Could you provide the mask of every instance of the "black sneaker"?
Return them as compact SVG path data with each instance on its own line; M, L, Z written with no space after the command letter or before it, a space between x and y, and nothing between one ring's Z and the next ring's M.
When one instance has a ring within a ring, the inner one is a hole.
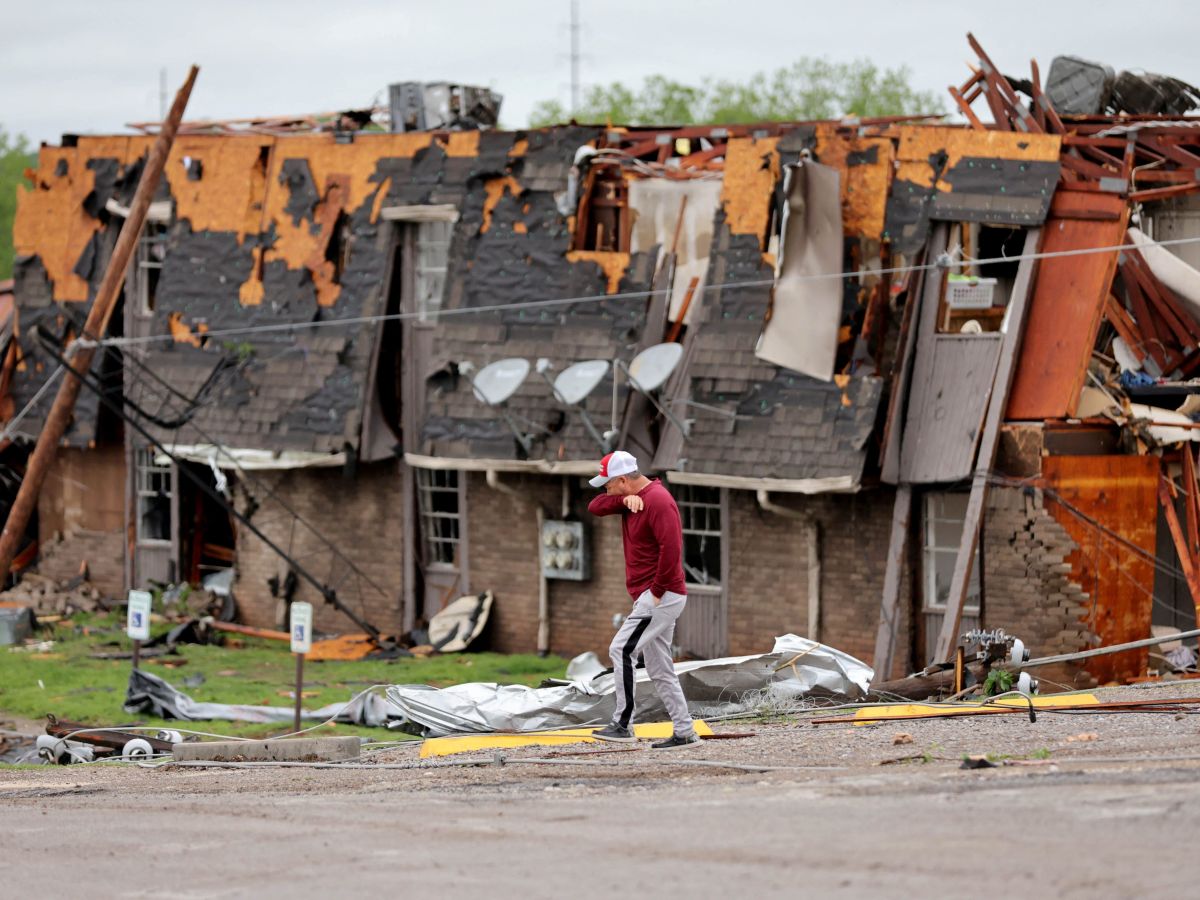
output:
M590 737L603 741L625 743L634 743L637 739L631 730L615 724L611 724L603 728L593 731Z
M671 738L651 744L652 749L674 749L687 746L699 744L701 740L698 735L694 734L684 737L673 735Z

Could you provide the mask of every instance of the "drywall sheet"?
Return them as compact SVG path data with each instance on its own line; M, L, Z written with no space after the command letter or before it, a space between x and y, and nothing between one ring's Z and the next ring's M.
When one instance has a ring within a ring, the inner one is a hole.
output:
M677 256L675 274L667 317L672 321L678 320L688 287L693 278L699 279L691 310L700 306L695 301L702 290L709 264L709 253L713 236L714 219L719 203L722 186L721 179L677 181L650 178L632 180L629 185L629 206L633 214L630 250L635 253L659 246L661 253L669 253L674 243ZM686 325L691 318L690 312L683 318ZM674 242L677 228L679 240Z
M782 239L782 259L771 312L755 351L759 358L779 366L828 381L833 377L842 307L842 280L836 276L842 268L843 246L839 174L837 169L805 161L786 168L785 189L787 200Z

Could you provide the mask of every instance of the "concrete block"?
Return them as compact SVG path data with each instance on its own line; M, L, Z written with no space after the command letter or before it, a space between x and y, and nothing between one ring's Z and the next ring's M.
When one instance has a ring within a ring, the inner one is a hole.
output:
M252 741L209 741L178 743L173 745L172 752L176 761L202 761L225 762L258 761L323 762L348 760L358 758L361 744L360 737L342 737L298 738Z

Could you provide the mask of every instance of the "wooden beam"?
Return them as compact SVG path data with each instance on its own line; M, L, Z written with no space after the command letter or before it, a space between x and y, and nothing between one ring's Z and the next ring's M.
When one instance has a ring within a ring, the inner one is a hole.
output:
M899 633L901 580L907 552L912 503L912 487L902 483L897 489L893 507L892 522L873 660L876 679L885 680L890 677L896 658L896 645Z
M1200 555L1200 494L1197 487L1195 463L1192 454L1190 443L1184 443L1180 449L1182 461L1182 472L1186 500L1188 549L1193 559Z
M945 615L933 658L947 660L958 642L958 633L972 565L979 536L988 487L987 478L994 464L1010 388L1019 360L1019 353L1036 267L1036 260L1028 258L1039 251L1041 228L1027 230L1022 255L1009 304L1009 325L1003 339L1000 356L987 407L963 529L950 587Z
M1189 548L1178 519L1171 493L1167 485L1167 480L1165 476L1159 481L1159 498L1180 562L1187 583L1197 612L1198 619L1200 619L1200 575L1197 571L1195 558L1188 552Z
M972 127L978 130L986 130L986 127L974 112L969 103L958 88L951 86L948 89L960 110L970 123Z
M1147 354L1145 350L1145 339L1141 334L1136 325L1116 297L1110 294L1105 307L1105 316L1113 326L1129 349L1137 359L1139 365L1145 362Z

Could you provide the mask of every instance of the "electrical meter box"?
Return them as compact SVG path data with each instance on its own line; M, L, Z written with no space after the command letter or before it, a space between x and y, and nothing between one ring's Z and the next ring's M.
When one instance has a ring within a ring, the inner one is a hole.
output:
M541 570L544 578L580 581L589 580L591 576L590 565L590 548L583 521L558 521L543 521L541 536Z

